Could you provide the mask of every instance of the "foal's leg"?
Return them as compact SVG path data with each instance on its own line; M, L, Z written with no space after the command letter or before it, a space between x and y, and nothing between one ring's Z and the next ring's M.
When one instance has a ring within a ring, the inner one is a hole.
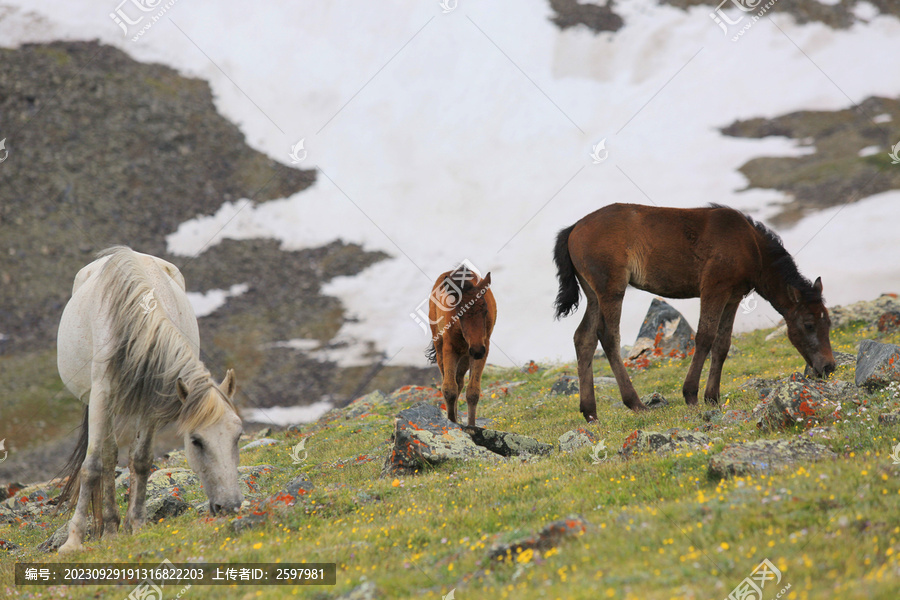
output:
M59 549L60 554L84 550L83 542L88 512L93 496L99 485L102 471L102 453L104 441L106 436L108 387L102 378L93 377L88 411L88 441L86 455L80 470L80 490L74 513L68 524L68 536L66 541ZM100 521L95 522L95 528L99 531Z
M448 419L456 424L457 421L457 402L459 387L457 384L457 366L460 358L454 351L451 345L447 344L444 349L444 354L441 359L444 365L443 374L442 390L447 408Z
M640 399L628 375L621 357L620 348L620 335L619 326L624 295L624 290L619 293L609 293L600 296L600 305L601 314L600 325L597 332L608 361L618 384L623 403L630 409L637 412L648 409Z
M136 532L146 521L145 510L146 490L148 477L152 466L152 444L154 428L151 424L145 431L141 431L147 424L139 423L138 430L132 443L129 465L129 499L124 526L125 531L129 533Z
M720 395L720 385L722 369L730 348L734 321L739 304L738 300L727 305L722 314L716 336L711 349L710 367L705 394L705 402L709 404L718 404Z
M699 323L695 339L695 351L683 387L683 395L687 405L697 405L698 399L699 383L704 363L710 350L717 333L719 325L722 319L726 301L711 296L701 296L701 306Z
M476 409L480 398L481 390L481 376L486 363L489 350L489 343L485 342L485 354L481 359L472 361L466 397L468 413L468 426L472 427L476 427Z
M119 527L120 519L116 498L115 479L115 469L117 465L118 450L111 420L107 420L108 434L104 442L102 459L103 469L101 478L102 500L102 523L100 527L98 537L104 535L111 537L116 535ZM100 523L95 516L95 527Z

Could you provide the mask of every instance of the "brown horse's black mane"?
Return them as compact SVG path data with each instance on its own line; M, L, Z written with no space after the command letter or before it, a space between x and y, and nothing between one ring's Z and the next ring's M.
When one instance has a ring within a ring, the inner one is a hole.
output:
M725 209L733 211L744 217L762 237L765 243L765 249L772 261L771 266L785 283L800 291L802 300L806 302L824 302L821 293L815 289L811 281L800 273L793 258L784 247L781 237L767 226L748 215L730 207L710 202L709 208Z

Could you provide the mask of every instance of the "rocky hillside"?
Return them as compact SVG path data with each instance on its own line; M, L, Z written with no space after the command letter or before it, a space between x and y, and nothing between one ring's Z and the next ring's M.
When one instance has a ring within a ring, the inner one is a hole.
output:
M210 518L203 493L179 451L160 459L151 478L149 508L154 522L136 535L87 541L89 551L68 560L148 562L337 562L337 585L332 588L224 588L226 597L280 597L288 593L313 598L560 598L686 599L724 597L762 569L773 576L765 582L765 597L893 599L900 584L900 518L894 509L900 489L900 301L892 295L838 310L832 340L839 368L828 382L801 376L802 360L784 338L763 330L737 336L724 372L722 407L686 408L678 392L690 357L661 351L692 332L665 325L675 316L664 306L646 320L661 331L628 370L652 411L637 416L623 407L604 360L595 360L595 384L602 400L598 424L584 425L579 412L573 365L529 365L525 370L488 369L476 428L463 428L444 419L441 393L432 387L406 386L389 393L373 392L329 413L308 428L261 432L244 440L241 460L246 506L237 517ZM6 486L0 516L0 590L15 598L127 596L130 588L13 587L13 561L58 560L50 551L65 538L64 519L50 512L55 492L51 482L31 487ZM222 597L222 587L193 586L191 598ZM117 487L124 507L127 478L120 474Z
M0 410L0 437L18 450L3 468L17 478L47 477L59 467L45 458L66 452L65 434L77 425L81 406L63 390L55 368L55 333L76 272L103 248L119 243L166 258L181 268L190 292L207 292L244 284L248 290L199 322L206 363L217 377L234 366L240 383L240 403L244 408L306 404L330 398L340 405L371 389L431 381L431 370L385 366L386 357L373 351L370 366L346 368L298 349L271 346L275 342L297 338L319 341L325 349L347 318L340 301L321 292L322 284L336 277L354 275L387 256L339 241L306 250L285 251L273 240L226 241L194 257L172 256L166 253L165 237L190 218L214 213L225 202L262 203L302 191L315 181L316 172L287 167L250 148L238 128L217 113L207 82L181 76L170 68L137 62L119 50L94 43L55 43L0 50L0 138L5 138L9 156L0 166Z

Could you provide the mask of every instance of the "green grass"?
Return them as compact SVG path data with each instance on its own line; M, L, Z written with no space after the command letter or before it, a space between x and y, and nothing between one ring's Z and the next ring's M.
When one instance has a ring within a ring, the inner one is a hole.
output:
M900 583L900 470L889 457L900 431L877 424L877 414L900 407L895 391L861 396L862 405L846 412L853 416L835 425L828 438L814 437L840 455L836 461L811 464L779 473L716 481L707 476L707 458L729 443L768 437L810 437L801 430L761 435L752 424L710 430L710 450L621 460L614 453L634 429L702 428L701 411L686 408L679 395L688 360L671 360L631 374L639 394L660 391L673 403L668 409L637 415L599 400L599 427L611 451L610 460L594 466L588 449L529 462L510 460L496 464L458 463L400 479L380 478L381 461L336 468L333 462L367 453L385 456L394 415L387 410L350 421L342 419L316 428L306 443L310 458L298 468L290 463L289 448L301 438L295 434L275 434L284 445L243 452L241 464L271 464L283 468L273 476L259 481L261 497L276 492L300 469L317 488L296 507L276 509L266 525L235 535L227 519L205 519L191 513L147 527L137 535L86 541L90 550L66 561L183 562L337 562L338 582L336 587L192 587L182 598L331 598L349 591L365 578L376 582L381 598L440 598L455 588L455 598L515 598L722 599L766 557L784 573L779 589L766 588L766 600L790 583L784 598L895 599ZM548 390L561 372L574 373L574 366L561 364L528 376L516 370L488 369L484 384L528 381L505 396L486 392L478 415L493 419L496 429L515 431L555 445L560 434L583 424L576 396L552 397ZM753 409L757 393L740 387L750 377L782 377L802 368L802 361L785 338L765 343L766 330L736 337L737 352L726 364L722 390L730 408ZM511 563L488 563L491 546L533 534L550 521L579 513L592 524L586 533L541 556L527 553ZM126 598L129 588L90 587L55 590L12 586L13 559L0 557L0 594L21 598ZM0 537L31 548L64 520L58 516L42 528L0 528ZM857 326L832 332L833 349L853 353L859 340L879 334ZM29 551L16 560L55 561L59 558ZM840 367L836 377L853 381L853 367ZM605 361L594 361L597 375L610 373ZM619 396L616 388L597 388L598 395ZM900 334L880 340L900 343Z

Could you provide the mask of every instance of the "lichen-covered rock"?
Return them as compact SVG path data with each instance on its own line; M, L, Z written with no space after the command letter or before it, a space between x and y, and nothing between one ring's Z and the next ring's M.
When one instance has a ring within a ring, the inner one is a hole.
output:
M856 385L872 391L882 388L894 382L900 381L900 346L892 344L885 344L870 340L863 340L860 345L857 357L856 378L855 376Z
M404 474L412 474L428 466L436 466L451 460L495 460L498 455L476 444L469 435L464 432L461 426L448 420L437 406L427 401L401 411L395 419L392 449L386 459L382 470L383 475Z
M667 357L682 358L693 354L694 348L694 331L681 313L660 298L654 298L640 329L635 343L627 356L626 365L639 367L648 365L650 360Z
M21 548L19 545L7 540L0 539L0 551L6 550L7 551L12 551L17 550Z
M881 315L878 320L877 325L878 331L882 333L892 333L900 330L900 311L888 311Z
M547 455L552 451L553 446L523 435L478 427L470 427L464 426L463 430L471 436L473 442L477 445L505 457L533 455Z
M830 423L842 418L842 403L851 400L854 394L854 386L846 382L832 382L807 378L799 373L795 373L788 378L778 381L772 388L769 393L754 409L752 413L760 429L767 431L776 431L795 424L812 427L825 423Z
M385 394L378 390L372 392L353 401L342 410L346 419L353 419L365 414L370 413L380 408L390 404L390 398Z
M708 436L702 433L677 428L673 428L663 432L636 430L626 438L622 448L619 452L623 457L628 458L640 453L652 452L657 453L669 452L677 450L697 450L711 443Z
M47 553L55 551L66 542L68 535L68 522L64 522L48 538L37 546L38 551ZM85 536L88 537L92 534L92 527L91 520L87 521Z
M734 475L742 476L757 472L765 472L775 469L787 467L799 462L813 462L828 458L836 458L835 454L825 446L806 440L758 440L729 445L721 453L710 458L707 468L711 477L722 478Z
M594 446L600 439L599 433L590 428L584 427L580 427L573 430L568 431L559 437L559 448L561 452L566 453L572 452L580 448Z
M567 375L563 375L554 382L551 387L550 393L556 395L571 395L579 393L579 381L577 376Z
M669 402L660 392L653 392L641 398L641 400L647 408L652 409L664 408L669 406Z
M162 496L163 492L167 492L173 489L177 489L180 495L189 490L200 490L200 482L199 478L191 469L183 468L169 468L167 469L158 469L149 475L147 485L147 498L158 495Z
M157 522L162 519L175 517L180 515L187 511L190 507L188 503L182 498L182 493L175 488L157 491L154 495L147 497L145 508L148 522L152 523Z
M392 406L397 406L410 407L421 402L429 402L435 404L442 404L444 400L442 391L439 389L421 386L403 386L392 393L389 398L389 401Z
M518 555L527 550L538 552L545 552L560 545L565 539L576 537L584 534L590 526L589 522L579 515L573 515L564 519L552 522L542 528L537 535L507 544L496 546L490 550L488 558L493 561L515 560Z
M885 294L873 301L862 301L849 305L830 308L830 314L833 329L855 322L862 321L870 325L876 325L882 315L888 312L900 312L900 300L896 294Z

